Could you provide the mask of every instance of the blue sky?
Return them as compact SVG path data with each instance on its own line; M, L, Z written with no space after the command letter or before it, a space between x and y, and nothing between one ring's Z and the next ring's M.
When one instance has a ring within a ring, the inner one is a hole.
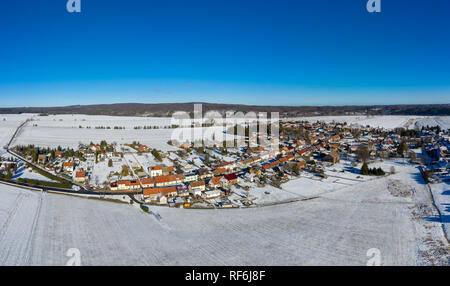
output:
M0 5L0 107L21 106L46 106L130 102L154 103L195 101L265 105L329 105L450 103L450 2L446 0L381 0L382 13L370 13L366 11L366 0L182 0L82 0L82 13L72 15L66 11L66 0L1 0Z

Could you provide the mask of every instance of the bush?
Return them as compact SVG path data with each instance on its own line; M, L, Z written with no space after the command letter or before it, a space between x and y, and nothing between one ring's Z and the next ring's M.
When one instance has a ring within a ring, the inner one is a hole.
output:
M393 165L390 169L390 173L393 174L395 174L395 169Z

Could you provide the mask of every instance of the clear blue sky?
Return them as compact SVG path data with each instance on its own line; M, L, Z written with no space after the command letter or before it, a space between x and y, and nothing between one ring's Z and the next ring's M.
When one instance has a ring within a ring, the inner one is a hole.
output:
M366 11L366 0L122 0L82 0L82 11L79 15L66 12L66 0L0 0L0 106L60 106L64 105L129 102L157 103L198 101L266 105L313 105L450 103L450 0L381 0L382 12L371 14Z

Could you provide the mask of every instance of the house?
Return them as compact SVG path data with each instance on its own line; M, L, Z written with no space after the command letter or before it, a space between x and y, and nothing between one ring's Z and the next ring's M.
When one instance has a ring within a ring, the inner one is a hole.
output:
M40 154L42 155L38 155L38 160L36 161L40 164L45 164L47 161L47 156L44 154Z
M232 174L228 174L224 175L225 180L226 180L224 185L222 186L227 187L228 187L232 185L236 184L240 181L235 173L230 173Z
M136 180L123 180L125 181L120 181L111 183L110 185L110 189L113 191L127 191L136 190L140 188L140 185L138 181Z
M194 195L201 195L201 192L205 191L206 187L205 182L203 181L198 181L190 183L189 188L189 192Z
M331 150L330 152L323 157L323 160L327 162L331 162L333 164L339 163L340 159L338 152L334 150Z
M227 173L227 169L223 168L219 168L214 171L214 175L222 175L226 173Z
M333 135L335 136L331 136L329 139L329 142L338 142L340 140L340 136L338 135Z
M221 193L219 190L207 190L209 191L205 191L202 195L205 199L208 199L220 197Z
M184 175L182 174L174 174L176 175L158 176L154 178L156 187L160 187L173 185L182 184L184 179Z
M193 182L198 180L198 174L192 173L187 173L189 174L184 174L184 182Z
M167 175L174 174L175 172L174 166L165 166L165 164L162 168L162 175Z
M207 178L209 178L213 176L213 175L208 169L204 168L200 169L199 169L197 173L199 178L203 180Z
M228 162L225 162L218 165L217 168L223 168L227 170L228 171L232 170L236 167L236 163L232 161Z
M267 171L271 170L271 165L270 164L266 164L261 167L265 170L263 171Z
M270 162L271 167L275 167L279 165L281 163L277 160L273 161L271 164Z
M145 145L140 145L138 149L140 153L141 152L147 152L149 151L149 147Z
M209 187L216 189L217 188L221 186L222 182L223 176L216 176L218 177L213 177L209 182Z
M180 145L180 148L182 148L186 150L190 148L191 145L188 143L184 143Z
M178 197L188 197L189 195L189 189L184 185L180 186L177 186Z
M88 178L88 176L87 176L85 171L77 171L75 175L75 182L79 183L83 183L87 182Z
M152 178L142 178L144 179L140 179L141 184L143 188L149 188L154 187L155 183L154 185L154 179Z
M150 166L150 176L154 177L158 176L162 176L163 174L162 166Z
M177 188L174 186L171 187L151 188L147 188L143 190L143 195L145 203L146 202L158 202L161 204L166 204L167 202L167 198L177 197L178 193Z
M302 160L296 163L296 164L299 169L302 169L306 167L306 161Z
M101 149L101 148L100 144L94 144L96 145L91 145L90 148L92 151L96 151Z
M55 157L58 158L62 158L62 157L64 153L63 151L55 151Z
M64 162L63 165L63 171L68 172L73 172L74 170L75 165L74 162Z

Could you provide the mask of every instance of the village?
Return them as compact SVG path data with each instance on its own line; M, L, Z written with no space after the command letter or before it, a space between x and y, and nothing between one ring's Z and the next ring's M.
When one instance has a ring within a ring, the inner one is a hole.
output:
M166 143L179 147L177 151L161 151L135 141L129 144L109 143L105 140L88 144L80 144L76 150L62 147L54 148L43 148L32 145L14 147L14 151L33 165L24 163L12 158L3 161L0 167L0 178L26 183L65 187L70 187L70 183L94 192L116 194L133 194L135 198L146 204L167 205L171 207L231 208L257 205L250 196L252 190L269 186L279 189L282 184L303 176L315 177L320 180L327 178L329 171L342 161L347 162L347 167L334 172L347 173L357 179L363 176L383 176L390 173L395 173L395 169L370 168L370 163L377 160L391 160L401 158L412 164L420 166L422 175L428 183L448 181L449 155L449 132L438 127L423 127L418 130L400 128L388 129L349 125L345 122L334 122L283 120L279 125L279 137L256 133L251 134L247 133L244 147L206 146L187 142L181 143L171 141ZM257 147L249 147L248 141L258 142ZM20 175L25 172L35 175L24 178ZM271 190L265 190L264 194L269 194ZM362 167L356 168L358 162Z

